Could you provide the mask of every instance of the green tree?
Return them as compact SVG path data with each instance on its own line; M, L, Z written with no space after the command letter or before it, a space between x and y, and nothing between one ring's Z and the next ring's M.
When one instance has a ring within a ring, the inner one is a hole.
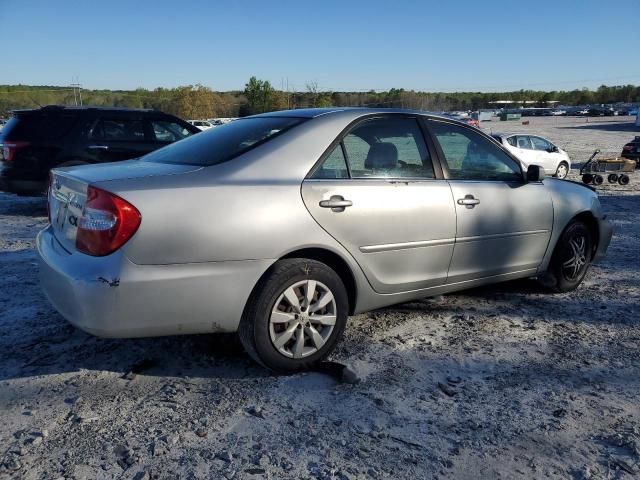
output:
M264 113L273 110L274 102L276 99L275 90L268 81L259 80L253 75L245 86L244 94L247 100L248 106L248 114Z

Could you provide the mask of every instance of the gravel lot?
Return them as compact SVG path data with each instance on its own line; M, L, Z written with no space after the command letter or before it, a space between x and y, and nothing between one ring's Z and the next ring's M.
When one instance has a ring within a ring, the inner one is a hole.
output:
M591 269L584 284L573 294L549 295L530 281L514 282L400 305L350 318L345 339L332 359L347 365L361 378L355 385L322 373L274 376L250 362L233 336L197 336L134 340L108 340L91 337L69 326L46 302L38 287L34 237L47 221L43 200L0 195L0 478L294 478L564 478L582 479L637 478L640 474L640 174L626 187L602 187L601 201L617 228L606 260ZM634 134L628 119L531 118L528 127L515 122L485 122L483 130L537 132L568 151L574 161L585 160L596 147L615 155Z

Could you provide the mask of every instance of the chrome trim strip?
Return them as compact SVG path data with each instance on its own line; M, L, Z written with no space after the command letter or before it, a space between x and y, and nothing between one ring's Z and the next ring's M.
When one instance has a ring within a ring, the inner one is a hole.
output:
M455 238L408 242L400 243L363 246L358 249L363 253L375 253L416 248L446 245L450 244L471 242L483 240L504 238L529 235L548 234L550 230L530 230L532 231L509 232L509 233L485 235L468 237Z
M375 253L387 251L408 249L451 244L455 244L455 238L451 238L447 239L443 239L423 241L408 242L404 243L387 244L364 246L360 247L360 251L363 253Z
M461 243L472 242L482 240L503 238L528 235L547 234L549 233L549 230L533 230L527 231L512 232L500 234L496 234L476 236L466 237L461 237L456 239L456 243Z

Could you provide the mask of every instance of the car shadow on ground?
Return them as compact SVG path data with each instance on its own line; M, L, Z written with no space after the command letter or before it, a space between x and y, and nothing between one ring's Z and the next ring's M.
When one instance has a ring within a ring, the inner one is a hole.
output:
M94 337L75 328L54 311L47 309L36 322L45 322L48 327L28 338L19 339L7 347L3 359L14 368L0 368L0 380L77 372L83 370L111 372L126 380L138 376L241 379L270 377L272 373L253 362L244 351L236 334L211 334L132 339L109 339ZM628 305L614 301L584 305L584 301L565 294L551 294L533 280L517 280L459 292L442 297L427 298L380 309L370 313L375 319L376 313L389 314L423 313L427 322L431 317L464 315L517 316L525 308L532 322L539 316L551 321L589 323L607 322L612 323L626 323L628 319L617 312L627 309ZM392 328L381 324L380 328Z

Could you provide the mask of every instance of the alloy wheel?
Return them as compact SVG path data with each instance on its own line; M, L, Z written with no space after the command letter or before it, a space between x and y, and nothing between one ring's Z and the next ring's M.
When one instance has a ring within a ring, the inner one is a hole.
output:
M562 263L562 272L566 279L570 281L576 280L583 272L586 268L587 264L587 258L586 246L587 242L585 236L581 234L577 234L570 239L568 243L568 258Z
M333 294L327 286L317 280L303 280L286 288L276 301L270 315L269 324L269 333L271 341L280 354L290 358L303 358L313 354L322 348L330 337L335 327L337 316L336 301Z

